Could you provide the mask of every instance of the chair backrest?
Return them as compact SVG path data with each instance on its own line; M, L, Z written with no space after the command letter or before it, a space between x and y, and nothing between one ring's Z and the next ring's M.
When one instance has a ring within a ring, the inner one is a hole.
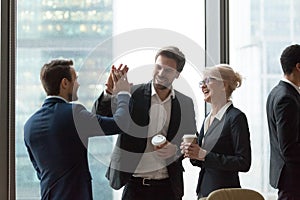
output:
M209 195L206 199L207 200L264 200L264 197L258 192L250 189L240 188L227 188L225 189L219 189L212 192Z

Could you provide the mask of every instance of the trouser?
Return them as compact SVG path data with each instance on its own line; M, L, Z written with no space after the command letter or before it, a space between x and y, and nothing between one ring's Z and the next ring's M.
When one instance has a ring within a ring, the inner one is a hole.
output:
M152 180L134 177L132 177L129 182L125 185L122 196L122 200L174 200L181 200L181 197L180 199L176 199L174 196L170 181L169 179L157 180Z
M288 191L280 189L279 188L278 195L278 200L300 200L300 191Z

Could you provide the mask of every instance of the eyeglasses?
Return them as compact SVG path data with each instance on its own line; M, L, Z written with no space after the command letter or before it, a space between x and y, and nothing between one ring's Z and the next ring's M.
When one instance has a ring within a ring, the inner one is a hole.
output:
M201 86L206 85L210 83L211 81L216 80L218 79L212 77L208 77L199 82L199 87L203 87Z

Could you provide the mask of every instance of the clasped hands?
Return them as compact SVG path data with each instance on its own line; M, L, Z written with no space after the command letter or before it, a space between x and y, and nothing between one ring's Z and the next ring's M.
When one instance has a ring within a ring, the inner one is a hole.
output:
M126 64L124 67L123 64L120 64L118 68L117 68L113 65L110 71L110 73L106 83L106 93L111 94L116 94L121 91L131 92L130 91L130 89L132 84L128 82L127 75L128 69L129 69Z
M197 160L204 161L205 159L205 157L207 153L205 149L201 148L198 144L194 143L190 143L182 142L180 147L182 155L183 154L185 155L183 156L191 159L195 159Z

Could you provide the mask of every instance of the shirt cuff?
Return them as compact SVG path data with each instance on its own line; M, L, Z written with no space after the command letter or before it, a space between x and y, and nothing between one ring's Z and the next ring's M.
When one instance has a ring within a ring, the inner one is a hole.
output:
M131 94L129 92L125 91L122 91L118 92L117 96L122 94L126 94L130 96L131 98Z

